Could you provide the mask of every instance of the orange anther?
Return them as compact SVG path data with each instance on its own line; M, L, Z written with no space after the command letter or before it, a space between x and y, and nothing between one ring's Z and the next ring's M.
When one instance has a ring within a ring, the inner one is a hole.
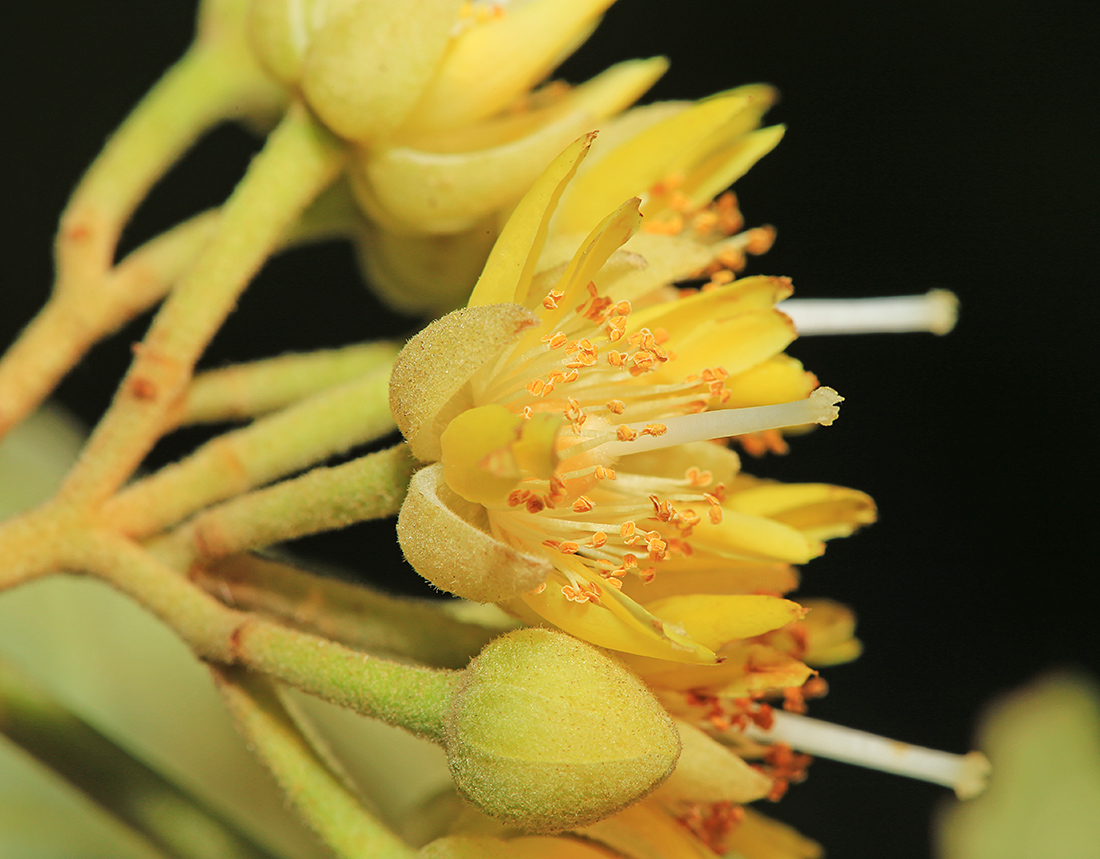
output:
M557 308L560 300L564 296L564 291L555 290L551 290L543 300L542 305L548 310L553 310Z
M586 496L582 495L574 501L572 508L575 513L586 513L591 511L595 506L591 499Z

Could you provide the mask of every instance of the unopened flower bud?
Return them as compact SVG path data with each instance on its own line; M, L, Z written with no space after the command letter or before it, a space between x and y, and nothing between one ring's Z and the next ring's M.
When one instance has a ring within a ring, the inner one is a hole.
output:
M312 39L302 67L302 88L309 104L333 132L359 143L375 140L398 127L412 109L434 75L448 45L460 4L457 0L371 0L350 5L318 28Z
M586 825L616 812L644 796L671 773L680 752L680 735L664 710L641 682L605 654L568 636L539 629L522 629L494 641L472 662L456 693L445 740L452 774L461 793L486 813L528 831L558 831Z
M300 81L305 56L316 30L329 20L349 7L359 4L364 0L252 0L248 23L249 35L256 57L270 75L284 84L297 85Z

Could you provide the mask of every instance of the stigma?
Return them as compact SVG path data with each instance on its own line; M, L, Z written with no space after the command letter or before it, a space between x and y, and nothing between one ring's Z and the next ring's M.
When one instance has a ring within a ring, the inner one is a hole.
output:
M990 767L988 759L978 751L959 755L901 742L858 730L787 712L774 711L772 726L766 730L752 723L745 728L745 735L752 739L768 743L781 742L801 752L895 774L902 775L952 788L960 799L973 798L984 790Z
M957 322L958 300L953 293L944 289L934 289L923 295L850 299L786 299L776 306L792 319L800 335L886 333L928 332L941 336L951 331Z

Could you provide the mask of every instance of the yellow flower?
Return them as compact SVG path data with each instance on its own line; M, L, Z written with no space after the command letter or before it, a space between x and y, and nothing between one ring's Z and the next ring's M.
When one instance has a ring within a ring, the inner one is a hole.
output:
M669 284L690 277L744 237L709 243L640 232L639 200L631 199L597 225L565 265L539 263L551 217L591 140L583 137L558 157L520 203L497 243L467 307L439 320L411 340L394 368L390 405L414 455L435 463L415 475L397 527L402 546L413 567L437 586L475 601L498 602L527 621L545 621L593 644L644 657L714 666L720 649L786 626L804 615L803 607L773 594L789 589L787 564L805 562L821 553L824 539L848 534L874 517L873 503L862 492L819 484L785 485L740 475L737 455L710 440L788 426L832 423L840 397L817 382L782 351L795 337L793 326L773 305L791 292L786 279L754 277L677 298Z
M268 72L298 94L327 126L350 143L349 178L356 200L366 215L359 238L360 261L384 298L405 311L448 310L463 303L498 233L500 219L526 191L553 157L570 141L630 106L666 71L667 62L663 57L619 63L581 86L541 83L590 33L613 0L521 0L493 3L452 0L255 0L250 28L257 53Z
M668 68L664 57L622 62L580 86L541 82L588 34L614 0L516 0L506 3L468 3L452 0L254 0L250 22L253 46L267 72L304 100L325 124L349 142L349 184L364 215L355 234L360 263L383 299L401 310L443 312L463 304L509 211L561 148L582 133L599 127L604 131L587 168L561 203L556 231L563 235L586 234L612 207L641 190L650 229L675 232L686 227L697 235L716 235L740 218L730 196L712 208L710 202L780 140L782 127L754 130L776 95L768 85L747 86L698 102L663 102L624 113Z

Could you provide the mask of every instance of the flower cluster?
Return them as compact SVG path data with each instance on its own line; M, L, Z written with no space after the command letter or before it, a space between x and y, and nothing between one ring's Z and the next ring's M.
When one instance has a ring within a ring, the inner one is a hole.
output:
M481 280L467 308L444 318L414 337L397 363L391 383L392 409L416 456L438 462L415 475L399 524L399 536L412 565L443 589L479 601L503 602L523 618L537 617L603 647L645 657L714 666L721 648L776 630L802 618L803 608L778 596L795 584L791 567L821 554L824 539L848 534L874 517L874 504L861 492L820 484L784 485L743 475L735 452L710 440L786 427L833 422L839 398L782 351L796 336L790 320L774 306L791 292L783 278L750 277L698 290L677 290L670 285L696 276L722 255L723 242L704 244L640 232L639 200L631 199L602 221L564 264L539 258L538 238L554 212L539 211L533 242L500 243L486 269L528 272L503 296L490 279ZM583 140L562 156L567 175L586 150ZM538 204L538 186L515 215L521 219ZM475 546L484 551L456 561L457 546Z
M111 583L185 641L252 749L308 825L340 855L443 859L567 857L809 859L821 848L747 805L780 798L817 753L917 776L969 795L981 789L985 759L920 749L806 718L806 701L827 691L816 669L859 656L853 612L830 600L792 600L802 566L876 517L874 501L858 490L822 483L785 483L745 474L731 440L751 453L786 450L785 435L832 424L842 398L785 352L801 331L836 331L837 306L792 300L789 278L745 274L746 259L771 247L772 227L746 228L730 186L783 138L782 126L760 127L777 93L758 83L699 100L631 107L667 68L663 58L622 62L580 86L545 81L615 0L204 0L196 43L103 150L66 208L57 242L58 284L48 305L0 364L0 436L31 411L90 345L151 304L164 300L116 396L54 497L0 525L0 590L66 570ZM338 233L352 239L372 286L395 307L438 317L405 343L364 344L195 374L195 365L262 263L284 244ZM170 853L199 856L208 831L234 855L267 855L244 834L0 663L0 729ZM439 745L447 788L423 811L377 820L283 684ZM175 226L115 264L115 244L134 206L189 142L217 118L282 114L226 205ZM395 515L404 556L434 587L467 601L409 601L302 571L257 551L353 522ZM841 308L840 329L949 330L955 299L943 292ZM139 477L145 456L172 427L250 419L161 470ZM6 600L0 637L48 662L53 640L32 595L29 612ZM405 441L330 467L330 456L383 438L396 423ZM78 610L106 629L115 609ZM150 671L173 681L196 666Z

